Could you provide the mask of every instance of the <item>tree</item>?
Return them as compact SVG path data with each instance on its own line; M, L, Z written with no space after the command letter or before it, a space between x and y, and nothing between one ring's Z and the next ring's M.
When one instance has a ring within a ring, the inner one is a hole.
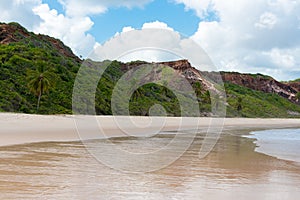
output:
M243 101L242 97L238 97L237 100L237 110L239 113L242 109L242 99Z
M38 99L37 102L37 111L39 110L41 97L45 92L49 91L50 88L54 87L55 79L55 74L48 69L46 69L46 63L42 62L38 63L37 62L37 66L36 70L28 70L27 73L27 80L28 84L27 85L30 91L31 92L35 95L36 95Z
M196 94L199 101L200 98L198 97L201 97L203 88L201 83L199 82L195 82L193 85L195 91L195 95Z

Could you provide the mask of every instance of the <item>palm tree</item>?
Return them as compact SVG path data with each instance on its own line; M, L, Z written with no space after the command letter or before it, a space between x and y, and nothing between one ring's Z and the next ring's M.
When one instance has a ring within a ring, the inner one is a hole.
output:
M194 91L197 97L197 99L200 103L201 99L202 93L203 88L201 83L199 82L195 82L193 85Z
M237 100L237 110L239 113L242 109L242 101L243 101L242 97L238 97Z
M38 99L37 104L37 111L39 110L41 97L43 93L47 92L50 88L54 86L55 80L55 74L49 70L45 68L45 63L38 63L38 66L36 70L28 70L27 73L27 79L28 83L27 85L30 91L31 92L35 95L36 95Z

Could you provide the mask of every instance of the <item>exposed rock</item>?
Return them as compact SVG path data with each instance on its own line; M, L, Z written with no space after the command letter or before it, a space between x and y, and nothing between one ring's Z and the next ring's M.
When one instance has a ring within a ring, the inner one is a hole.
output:
M189 69L192 68L191 63L190 65L189 61L184 59L184 60L173 61L167 62L161 62L157 63L160 64L172 67L173 69L178 70L182 72L184 72L184 71Z
M272 78L273 77L266 76L259 74L242 74L234 72L222 72L222 77L225 82L228 82L242 86L247 87L251 89L261 91L267 93L275 93L294 102L296 102L295 94L299 91L287 84L279 82Z
M165 65L171 67L176 70L192 84L196 82L200 82L204 90L208 90L213 91L218 93L217 89L215 88L213 83L212 82L207 80L203 75L202 72L193 67L189 62L189 61L184 59L184 60L173 61L167 62L161 62L157 64L160 64Z
M296 82L291 82L285 83L294 89L298 92L300 92L300 81L294 81Z

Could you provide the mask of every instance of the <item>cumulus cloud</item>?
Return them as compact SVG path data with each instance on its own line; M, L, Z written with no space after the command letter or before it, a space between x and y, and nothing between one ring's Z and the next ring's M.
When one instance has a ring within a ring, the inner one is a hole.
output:
M155 22L144 23L142 27L142 29L152 28L157 29L164 29L172 31L174 31L174 29L168 26L166 23L158 21L153 21Z
M260 18L259 22L255 24L256 27L261 28L265 28L272 29L277 22L277 16L272 13L268 12L266 12L260 16Z
M41 18L42 22L38 24L38 25L34 27L34 32L45 34L47 34L53 37L61 39L62 41L73 49L77 55L81 55L86 56L93 47L95 43L95 38L91 35L86 33L94 24L89 17L79 17L75 18L75 17L71 18L66 16L62 14L58 14L58 12L53 9L51 10L47 4L41 4L33 8L33 12Z
M179 33L170 28L166 23L156 21L154 22L146 23L143 25L141 30L136 30L126 31L119 33L113 38L102 45L97 44L94 53L89 56L95 60L115 60L115 59L126 62L138 60L142 60L150 62L168 61L182 59L189 59L192 65L196 66L203 70L215 70L211 64L211 62L206 54L200 46L191 39L182 37Z
M198 30L191 38L200 44L208 53L220 70L227 70L247 72L257 72L269 74L280 80L288 77L283 74L295 74L296 76L300 74L300 59L298 55L300 46L300 12L300 2L295 0L277 0L263 1L259 0L251 1L241 0L243 1L229 0L203 0L200 4L198 0L173 0L177 3L183 3L187 9L193 9L202 20L199 24ZM217 19L210 17L211 13L217 16ZM297 78L294 76L288 76L291 78Z
M186 6L185 9L187 10L191 10L189 9L195 10L197 14L200 18L204 18L208 16L209 15L208 12L211 11L212 7L212 3L211 0L200 0L202 1L196 0L174 0L174 2L178 4L182 3Z
M61 40L67 45L71 47L74 52L78 55L87 56L96 44L95 38L91 35L88 32L94 24L89 16L100 14L106 12L109 7L121 7L121 6L130 8L135 7L141 7L147 3L151 2L153 0L142 0L138 1L134 0L104 0L100 1L96 0L83 1L71 0L58 0L62 5L64 7L65 13L60 14L55 10L49 8L48 4L43 4L41 0L2 0L0 3L0 21L7 22L17 21L31 31L38 33L46 34Z
M33 27L40 22L40 18L32 12L32 8L36 6L41 4L41 0L1 0L0 3L0 21L3 22L11 22L16 21L20 23L26 27L32 30Z
M104 13L109 7L118 6L124 6L130 8L136 6L141 6L151 1L152 0L146 0L138 1L128 0L124 1L116 0L105 0L101 1L95 0L84 1L70 0L58 0L63 6L65 10L65 14L58 14L56 10L51 10L47 4L41 4L33 8L33 12L41 18L42 22L37 26L35 26L34 31L40 33L47 34L60 39L74 50L77 55L81 55L85 57L92 51L94 46L97 45L95 38L91 35L87 33L92 27L94 23L89 16Z

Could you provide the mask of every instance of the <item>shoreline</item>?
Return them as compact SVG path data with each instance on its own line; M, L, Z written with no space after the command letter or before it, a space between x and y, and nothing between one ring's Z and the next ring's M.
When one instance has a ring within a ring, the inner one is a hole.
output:
M99 116L62 115L38 115L7 113L0 113L0 146L9 146L29 143L46 142L61 142L76 141L94 139L103 139L117 137L141 136L146 137L163 132L174 132L188 130L197 130L200 132L207 131L208 128L215 127L219 130L224 129L221 131L248 129L250 134L251 130L262 129L272 129L295 128L300 128L300 119L260 118L192 118L170 117L153 117Z

